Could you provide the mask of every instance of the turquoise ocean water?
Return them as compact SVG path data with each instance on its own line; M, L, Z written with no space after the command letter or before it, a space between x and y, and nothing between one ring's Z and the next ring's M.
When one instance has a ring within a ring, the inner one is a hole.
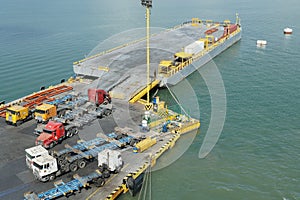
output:
M201 113L193 117L201 118L201 130L183 156L167 167L152 173L151 180L151 199L158 199L276 199L300 199L300 125L299 121L300 117L300 67L300 21L300 2L296 0L270 0L260 1L256 0L226 1L217 0L205 1L190 0L186 1L154 1L151 13L151 26L168 28L195 17L218 20L235 19L235 13L239 12L243 29L243 37L241 41L214 59L213 64L217 66L224 82L227 99L226 121L220 139L211 153L204 159L198 159L198 153L209 125L211 114L210 96L204 80L197 72L186 79L195 92ZM133 29L144 27L144 11L139 1L127 0L119 1L115 0L109 1L92 0L86 1L72 0L13 0L2 0L0 10L0 99L8 102L37 90L42 86L57 84L61 79L73 76L72 63L83 58L101 42L116 34ZM268 45L264 48L256 48L257 39L268 40ZM288 37L283 35L283 28L288 26L294 29L294 33ZM159 93L172 103L172 98L165 90ZM190 138L187 134L179 143L179 147ZM120 199L139 199L126 195ZM172 153L168 153L163 160L172 157Z

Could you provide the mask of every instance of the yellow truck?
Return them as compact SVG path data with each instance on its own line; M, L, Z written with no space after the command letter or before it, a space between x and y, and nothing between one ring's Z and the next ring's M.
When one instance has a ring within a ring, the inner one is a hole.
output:
M7 124L11 124L17 126L26 121L33 118L33 114L29 109L28 107L18 106L20 105L15 105L8 108L7 107L6 116L6 122Z
M38 122L42 122L44 123L48 121L50 119L56 116L57 114L56 106L55 105L45 104L44 102L44 104L37 106L35 110L35 118Z
M55 105L45 103L41 105L40 105L35 108L35 119L40 123L46 123L51 119L52 119L57 116L61 116L65 114L65 111L69 108L65 107L58 107Z

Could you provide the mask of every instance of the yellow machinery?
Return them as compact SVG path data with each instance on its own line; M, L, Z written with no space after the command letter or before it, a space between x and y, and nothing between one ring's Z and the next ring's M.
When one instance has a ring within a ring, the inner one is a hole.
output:
M14 105L16 106L12 106L8 108L7 107L6 116L6 123L15 125L16 126L20 124L26 120L30 117L32 117L28 107L18 106L20 105Z
M209 27L213 25L213 20L206 20L206 26Z
M110 68L108 67L103 66L99 66L98 69L98 70L103 71L109 72Z
M158 73L161 74L168 74L171 70L172 64L173 66L173 61L167 60L162 60L159 65L159 69Z
M57 114L57 110L55 105L46 104L42 104L42 105L37 106L35 112L35 119L39 122L46 122L50 119L56 116Z
M192 62L192 54L191 54L184 52L179 52L174 54L174 61L166 60L162 60L159 65L158 72L166 77L168 77L176 73Z
M206 38L200 38L199 41L203 41L204 43L204 48L207 48L208 46L208 39Z
M215 40L214 36L212 35L206 35L206 37L204 38L200 38L199 41L203 41L204 43L204 48L206 48L210 45L208 44L214 44Z
M192 62L191 58L192 60L192 54L191 54L184 52L179 52L174 55L175 59L175 65L177 68L177 70L180 70L191 63Z
M213 35L206 35L206 39L207 39L209 44L214 44L215 39Z
M229 20L224 20L224 24L225 26L230 25L231 21Z
M133 149L133 150L136 154L138 152L140 153L146 150L155 144L156 144L156 138L147 137L147 138L137 143Z
M203 21L198 18L192 18L192 26L197 26L202 23L202 22Z

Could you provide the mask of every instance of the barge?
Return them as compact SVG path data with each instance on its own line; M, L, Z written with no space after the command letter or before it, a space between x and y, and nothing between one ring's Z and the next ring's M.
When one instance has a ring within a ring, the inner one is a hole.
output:
M2 180L7 180L6 185L1 185L0 197L7 199L19 199L22 191L26 200L47 198L52 199L62 196L69 196L89 185L92 179L101 177L101 173L94 170L98 166L89 165L92 170L86 169L79 169L70 180L70 175L61 175L62 180L54 183L55 189L51 180L47 183L41 183L36 181L31 169L26 169L25 155L24 150L32 147L36 136L33 134L37 122L33 120L26 120L23 124L14 123L17 127L5 125L5 118L10 107L18 105L33 110L38 105L59 99L64 95L88 95L88 88L96 88L106 90L112 99L111 103L113 108L112 114L101 119L89 112L89 121L80 128L78 135L60 142L53 150L59 151L63 149L63 145L69 146L81 143L85 140L99 137L108 142L114 141L117 145L115 150L121 153L124 163L122 169L116 174L112 175L102 187L89 189L75 195L77 199L115 199L122 194L128 192L135 194L141 186L141 182L146 171L152 168L158 160L165 152L173 147L182 134L193 132L197 132L200 126L200 121L189 116L177 113L167 108L164 101L160 101L156 96L148 110L142 97L146 94L148 88L152 89L156 86L172 85L176 84L235 43L241 38L241 29L238 18L234 25L227 20L221 23L208 20L204 21L194 18L192 20L158 34L152 35L150 40L152 57L151 66L151 83L147 86L145 78L146 74L144 64L144 59L146 52L144 45L144 39L138 40L73 63L73 69L77 76L55 86L51 86L35 93L6 104L1 105L0 114L1 134L5 135L0 146L1 152ZM138 140L121 142L117 136L113 138L109 137L117 132ZM71 151L84 158L88 155L71 147ZM12 165L24 166L13 170L9 170ZM141 116L146 120L146 127L139 125L143 124ZM152 141L148 145L146 140ZM195 47L194 43L201 46ZM9 114L18 115L12 112ZM182 47L186 47L184 52Z

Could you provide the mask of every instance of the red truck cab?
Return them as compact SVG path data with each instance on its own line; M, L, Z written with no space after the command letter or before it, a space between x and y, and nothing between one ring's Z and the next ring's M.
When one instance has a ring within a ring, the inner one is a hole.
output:
M98 106L102 104L104 104L111 103L111 99L110 95L106 91L101 89L89 88L88 91L88 95L89 101L94 103Z
M64 139L65 135L66 132L63 124L59 122L51 121L49 121L43 130L43 131L37 138L35 143L37 144L35 145L41 145L45 148L51 148L59 142Z

